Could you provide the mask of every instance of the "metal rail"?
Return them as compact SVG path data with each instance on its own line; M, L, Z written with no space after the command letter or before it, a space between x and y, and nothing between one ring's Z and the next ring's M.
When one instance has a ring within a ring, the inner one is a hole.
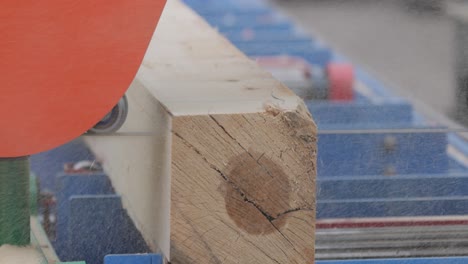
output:
M464 256L468 255L468 225L456 225L452 226L439 225L435 226L393 227L345 228L338 228L318 229L316 232L316 259L322 260L333 259L357 259L380 258L434 257L455 256Z

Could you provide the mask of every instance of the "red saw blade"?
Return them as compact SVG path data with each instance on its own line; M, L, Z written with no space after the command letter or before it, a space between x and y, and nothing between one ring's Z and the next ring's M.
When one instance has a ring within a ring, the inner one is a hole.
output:
M106 115L124 94L137 72L163 9L166 0L117 0L111 1L89 0L50 0L46 1L28 0L3 0L0 9L0 114L1 125L0 134L0 157L15 157L28 155L47 150L65 143L79 136L90 128Z

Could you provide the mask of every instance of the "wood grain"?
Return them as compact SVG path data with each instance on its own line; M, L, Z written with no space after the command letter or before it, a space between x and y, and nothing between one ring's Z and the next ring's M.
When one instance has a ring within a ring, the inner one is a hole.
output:
M298 110L293 112L267 112L255 114L242 114L175 117L173 123L171 221L171 228L178 232L171 232L171 245L172 259L174 263L312 263L314 255L315 174L316 139L313 133L315 129L307 115Z

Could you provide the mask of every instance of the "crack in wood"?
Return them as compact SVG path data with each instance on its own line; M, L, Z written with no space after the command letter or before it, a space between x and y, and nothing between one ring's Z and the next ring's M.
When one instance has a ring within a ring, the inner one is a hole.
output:
M205 161L209 164L211 168L218 172L222 178L232 186L239 194L243 198L245 202L252 204L269 222L271 222L286 214L299 211L314 211L314 209L305 207L305 208L299 207L301 208L293 208L280 213L275 217L270 214L264 210L254 201L248 198L246 194L219 169L212 164L211 164L204 158ZM223 130L226 135L237 143L251 158L255 160L257 164L261 166L261 167L269 176L273 178L271 172L264 165L259 162L266 153L262 153L259 158L255 159L253 155L237 141L237 139L229 133L225 127L212 115L208 116ZM199 151L196 152L201 155Z
M214 117L213 115L209 115L210 118L223 130L225 134L229 137L235 142L236 142L239 147L245 151L245 152L250 154L247 149L246 149L238 142L236 138L235 138L227 131L225 127L218 122Z
M185 145L194 150L209 166L209 167L215 171L242 197L244 201L254 206L270 223L273 221L286 214L303 210L308 211L313 211L313 209L307 208L292 208L280 213L275 217L270 214L264 210L263 210L261 206L247 196L244 191L227 177L222 171L213 164L209 162L197 148L185 140L179 133L173 132L175 136L181 139ZM226 132L224 128L215 121L226 133L228 135L234 140L236 140L231 136ZM270 172L259 163L266 172L271 176ZM254 157L251 154L247 152L252 158ZM210 116L213 120L215 119L211 116ZM259 159L263 157L262 154ZM236 141L239 145L241 144Z
M253 205L266 219L270 222L276 219L263 210L256 202L248 198L246 194L233 182L220 170L213 165L209 163L210 168L214 170L237 192L243 199L246 202Z

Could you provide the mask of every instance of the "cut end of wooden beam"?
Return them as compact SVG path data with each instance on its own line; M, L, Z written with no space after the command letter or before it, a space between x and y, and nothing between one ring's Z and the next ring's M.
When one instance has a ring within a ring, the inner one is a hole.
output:
M315 185L316 127L306 112L301 109L294 111L284 111L270 107L266 112L254 114L243 114L176 117L173 122L171 232L171 259L173 263L235 263L241 259L240 263L313 263L314 255Z

